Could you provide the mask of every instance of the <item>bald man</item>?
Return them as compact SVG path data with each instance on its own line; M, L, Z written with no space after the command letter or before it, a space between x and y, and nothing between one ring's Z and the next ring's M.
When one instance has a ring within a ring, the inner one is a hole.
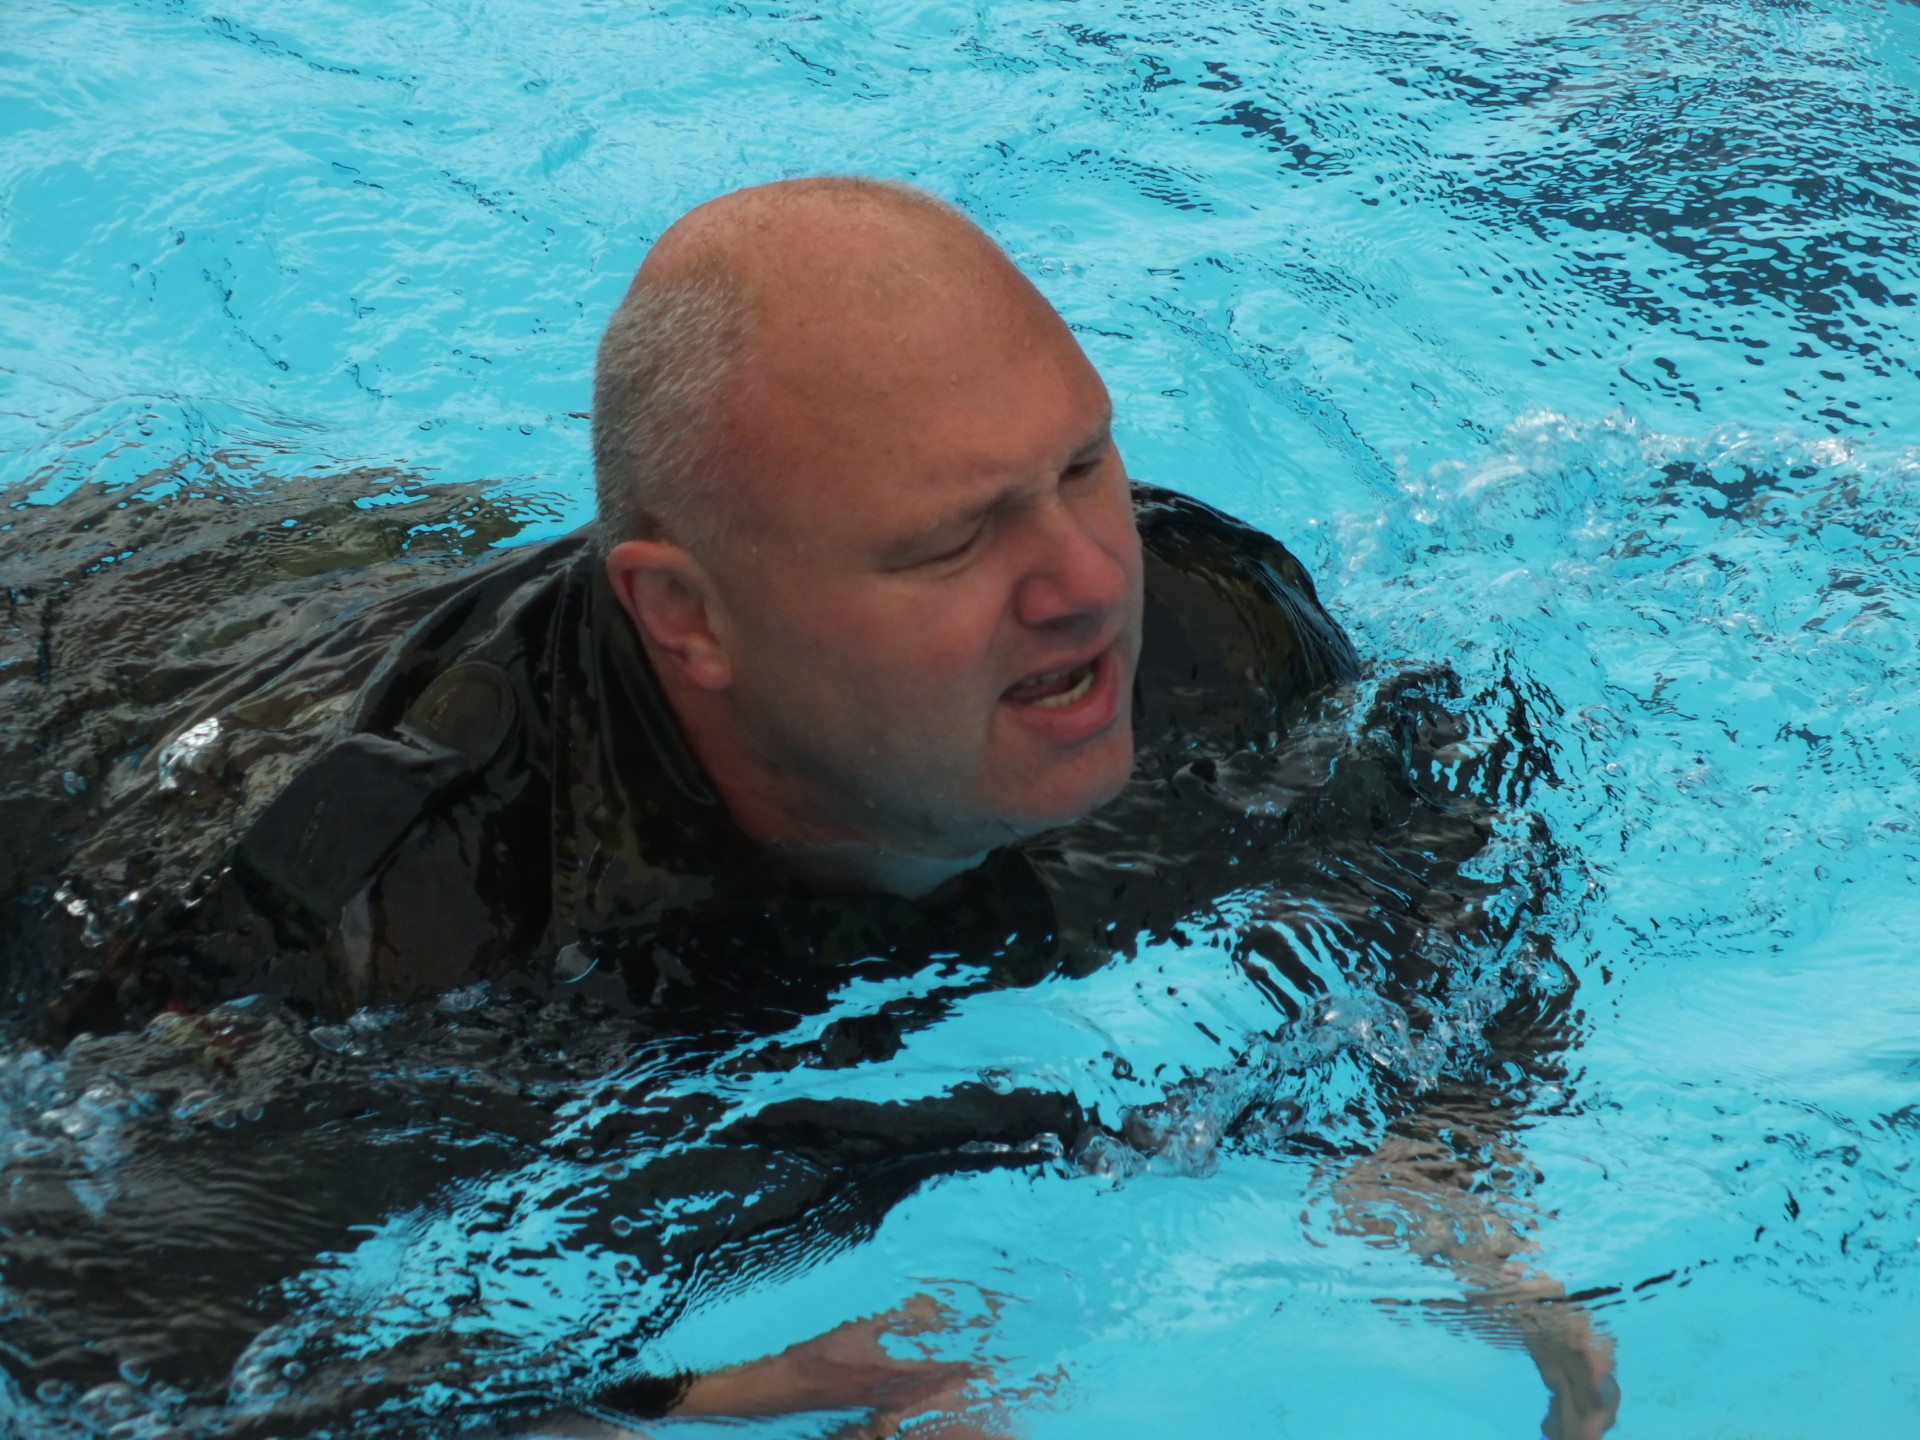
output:
M1416 1015L1441 1002L1453 936L1497 949L1527 917L1472 870L1492 828L1471 787L1517 790L1500 744L1429 764L1455 731L1419 675L1393 682L1353 733L1313 721L1317 694L1357 673L1354 651L1282 544L1192 500L1130 482L1113 438L1110 397L1065 324L991 241L952 208L903 186L839 178L787 182L721 196L674 224L651 250L603 338L594 393L595 526L375 599L224 667L202 658L166 729L50 894L26 954L56 957L55 1032L105 1032L258 994L320 1019L475 988L549 1015L619 1017L664 1050L772 1071L885 1060L964 993L1084 970L1193 924L1232 931L1232 957L1288 1021L1327 984L1289 934L1319 935L1368 969L1366 984ZM606 1203L645 1216L686 1188L719 1184L738 1202L600 1243L641 1253L664 1301L659 1326L733 1267L778 1269L862 1235L930 1175L1043 1160L1097 1139L1152 1147L1158 1121L1144 1112L1109 1132L1068 1093L961 1084L923 1102L789 1100L742 1115L694 1092L648 1097L602 1126L658 1129L661 1159L607 1185ZM857 1404L894 1417L949 1402L972 1372L889 1360L879 1335L927 1319L908 1308L719 1376L633 1378L598 1395L622 1414L758 1414ZM261 1155L285 1189L329 1196L227 1256L158 1251L141 1263L187 1266L136 1293L235 1292L295 1273L406 1201L382 1177L280 1145ZM1555 1394L1554 1436L1597 1436L1612 1416L1601 1351L1527 1332ZM848 976L913 976L943 965L937 994L895 997L791 1041L794 1020L843 1004ZM247 1307L196 1332L193 1366L212 1395L263 1321ZM1525 1067L1558 1012L1521 994L1503 1051ZM113 1346L93 1333L55 1348L78 1390ZM388 1390L453 1383L385 1359ZM1472 1274L1493 1295L1508 1281L1503 1250ZM1456 1145L1478 1112L1455 1105L1439 1133ZM1461 790L1431 796L1429 775L1453 775Z
M693 211L654 247L607 335L596 399L596 442L609 579L692 749L738 827L804 876L919 895L977 864L994 848L1079 818L1115 796L1133 771L1130 695L1142 637L1142 554L1105 388L1061 319L995 246L956 213L912 192L865 182L800 181L727 196ZM659 330L680 323L710 335L701 364L649 352ZM689 370L700 377L697 394L660 403ZM657 430L687 432L665 456Z
M81 954L51 1010L61 1029L103 1030L242 993L274 993L321 1014L423 998L476 981L574 993L655 1016L684 993L739 990L841 955L977 946L1025 974L1101 957L1160 912L1163 928L1192 897L1165 893L1135 859L1102 866L1099 850L1139 851L1140 835L1084 835L1075 854L1035 841L1101 809L1133 781L1160 786L1183 767L1273 739L1304 696L1355 671L1352 649L1282 545L1195 502L1128 482L1105 388L1064 322L992 242L953 208L899 185L835 178L786 182L721 196L663 234L607 328L595 377L594 450L600 514L590 531L501 556L465 577L413 589L201 689L149 760L150 788L103 827L68 887L83 887L90 858L154 877L105 945Z

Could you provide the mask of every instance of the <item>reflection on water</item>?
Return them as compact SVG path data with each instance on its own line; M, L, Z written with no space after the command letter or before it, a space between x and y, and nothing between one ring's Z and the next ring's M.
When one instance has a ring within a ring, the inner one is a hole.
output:
M780 1032L653 1047L583 1016L470 995L318 1029L264 1004L0 1061L6 1364L14 1424L35 1435L311 1428L352 1407L544 1406L623 1372L743 1360L927 1292L966 1318L939 1344L992 1367L1032 1434L1515 1434L1540 1416L1540 1383L1525 1359L1407 1318L1459 1314L1456 1276L1350 1234L1341 1168L1425 1096L1513 1099L1493 1205L1615 1337L1633 1433L1692 1437L1718 1427L1883 1435L1910 1423L1916 1174L1916 663L1915 193L1920 193L1915 10L1850 4L1142 6L1097 17L1067 3L973 12L725 6L337 6L309 13L131 2L85 13L31 1L10 11L0 441L5 450L4 864L60 905L50 869L168 728L162 698L389 585L585 516L584 378L598 326L650 236L712 190L799 170L881 169L959 198L1008 244L1073 321L1114 389L1132 468L1271 527L1297 547L1375 665L1369 685L1313 719L1292 755L1348 754L1437 804L1472 795L1486 836L1459 875L1484 923L1426 958L1444 986L1383 987L1343 905L1377 899L1400 943L1441 932L1413 888L1288 861L1288 886L1216 886L1201 917L1088 976L995 990L959 955L943 973L852 981ZM852 1155L727 1129L787 1102L889 1105L945 1095L1010 1120L985 1143L870 1127ZM10 988L32 968L31 930L9 909ZM707 1259L733 1195L768 1202ZM874 1043L895 1002L928 1020Z

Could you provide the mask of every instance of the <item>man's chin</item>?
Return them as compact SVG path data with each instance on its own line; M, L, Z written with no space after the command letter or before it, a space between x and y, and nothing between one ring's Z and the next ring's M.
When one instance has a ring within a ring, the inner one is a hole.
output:
M1008 838L1022 838L1071 824L1088 816L1118 796L1131 778L1133 758L1131 728L1124 720L1096 751L1084 752L1070 761L1033 775L1027 784L1010 788L1008 808L1002 812L1016 833Z

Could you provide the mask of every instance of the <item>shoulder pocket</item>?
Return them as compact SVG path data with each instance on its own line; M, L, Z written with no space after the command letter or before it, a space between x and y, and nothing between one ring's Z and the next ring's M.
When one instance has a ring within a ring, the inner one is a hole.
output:
M441 792L486 768L516 729L520 711L512 681L496 665L472 659L453 666L431 681L408 709L393 738L362 732L340 741L297 775L257 818L238 846L235 863L328 926L336 923L345 904L368 883Z
M422 741L391 739L362 732L339 742L297 775L257 818L239 844L235 863L328 926L335 922L346 902L367 883L436 796L468 769L463 756L449 747Z

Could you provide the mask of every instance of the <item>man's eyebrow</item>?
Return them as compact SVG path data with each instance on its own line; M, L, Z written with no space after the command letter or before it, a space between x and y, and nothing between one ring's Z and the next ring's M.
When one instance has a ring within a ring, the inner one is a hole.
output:
M1098 422L1090 429L1088 439L1082 450L1106 444L1111 442L1114 416L1114 408L1109 400L1104 407Z
M890 561L909 563L918 551L941 540L949 533L968 528L997 511L1018 502L1020 486L1015 485L984 499L940 516L906 534L894 538L885 545L885 552ZM1068 458L1067 467L1084 462L1111 445L1111 409L1089 436Z

